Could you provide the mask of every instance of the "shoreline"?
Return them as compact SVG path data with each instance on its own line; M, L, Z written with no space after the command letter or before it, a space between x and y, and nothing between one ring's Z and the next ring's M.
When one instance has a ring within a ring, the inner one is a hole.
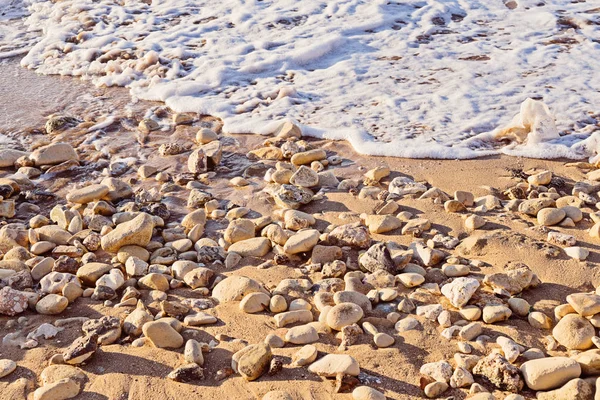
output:
M264 173L278 161L248 159L247 152L265 147L273 151L285 142L272 137L222 134L218 119L193 115L193 125L172 125L173 112L156 103L139 102L129 109L125 89L98 89L69 78L61 89L61 103L45 96L43 91L59 82L53 77L40 77L41 92L31 92L33 101L24 107L13 104L5 116L12 126L9 138L23 135L22 144L27 153L49 143L66 142L74 148L81 166L66 165L64 170L32 179L33 188L25 184L22 193L40 188L58 196L48 201L16 194L17 216L3 220L28 224L34 213L48 216L55 203L64 204L67 194L100 182L108 176L102 171L124 169L124 173L113 177L130 185L132 190L145 189L148 196L158 193L159 201L149 203L164 204L171 214L153 232L162 249L179 237L182 217L203 206L187 208L190 153L198 149L197 132L203 128L214 130L222 146L222 157L213 171L197 174L191 181L218 200L217 213L209 205L202 239L221 240L232 221L222 216L234 205L248 208L250 220L271 215L276 223L285 225L266 188ZM200 398L260 398L273 389L290 392L293 399L352 399L350 392L335 393L335 379L323 379L303 367L289 365L302 345L289 344L271 351L284 362L283 370L248 383L239 373L228 376L232 356L247 344L261 343L269 333L285 339L289 327L277 327L270 309L253 314L242 312L238 300L222 303L202 311L217 319L207 325L183 327L180 336L203 343L218 343L204 354L204 378L185 385L165 378L171 372L184 364L183 345L172 351L158 347L146 338L140 348L131 344L139 338L122 334L114 344L101 345L87 363L76 368L84 374L79 399L131 398L196 396ZM486 237L487 243L479 254L466 254L436 245L451 257L462 259L469 268L468 277L479 281L495 273L505 273L507 263L524 262L543 283L517 294L535 309L553 319L555 307L565 302L567 294L592 290L600 283L600 248L586 231L594 225L589 214L595 212L594 205L583 205L584 218L573 227L540 227L535 218L502 208L478 212L475 205L457 213L445 211L443 203L407 195L390 200L399 206L392 216L404 211L431 221L432 227L422 234L424 240L432 239L437 233L464 241L471 237ZM359 184L356 193L348 189L324 188L323 193L299 210L316 218L311 227L326 235L330 226L361 221L361 214L373 215L382 200L358 195L363 188L364 173L385 165L392 172L371 187L385 191L396 177L410 177L417 183L427 182L427 188L438 188L452 197L456 190L468 191L476 197L495 195L504 202L510 201L502 192L525 181L523 177L546 169L565 183L551 185L563 197L569 196L574 185L587 177L584 171L564 165L571 160L545 160L503 156L464 160L409 159L357 155L348 142L308 139L305 146L325 150L327 158L340 157L342 164L322 166L339 180L354 180ZM314 343L321 359L325 354L350 354L360 364L359 386L372 386L392 399L423 398L419 370L424 363L453 360L458 340L443 340L441 324L413 312L400 314L401 319L416 318L421 329L398 332L389 314L398 313L397 305L402 297L413 298L418 305L443 304L454 324L463 319L458 310L437 293L432 301L433 286L408 288L396 279L391 287L385 276L365 273L383 281L377 290L394 289L399 297L389 302L376 303L360 324L365 331L345 351L339 350L339 334L318 320L320 314L312 291L284 295L288 303L301 298L311 304L320 339ZM271 295L283 279L310 279L312 285L322 280L323 272L310 269L310 251L291 258L282 265L272 265L276 250L260 257L243 257L236 266L227 269L224 261L207 264L215 273L207 286L194 290L184 284L158 293L139 286L142 275L129 280L140 292L139 300L151 311L153 318L163 312L162 299L180 305L191 299L209 302L218 277L245 276L262 283ZM17 398L43 385L40 375L56 354L63 354L76 338L82 337L80 324L65 325L54 339L40 339L38 346L28 350L2 345L1 357L17 362L17 370L0 382L0 398ZM21 339L44 323L55 324L57 320L82 316L96 319L105 316L123 319L134 310L135 305L114 307L122 300L123 290L110 303L79 296L57 315L39 314L34 307L17 317L0 317L0 325L8 327L1 337L12 334ZM528 349L537 347L550 356L568 355L570 351L549 347L546 341L553 331L529 325L528 318L515 315L504 322L484 324L484 333L492 338L480 349L472 340L473 354L483 357L500 348L493 341L500 336L506 336ZM578 245L591 251L586 261L579 262L565 255L561 245L548 243L548 229L574 236ZM47 114L61 109L82 120L77 126L50 134L41 133ZM396 243L404 252L418 239L397 229L382 234L372 233L373 243ZM430 266L415 257L412 261L425 271L425 283L442 287L453 280L440 271L445 261ZM377 348L363 322L367 321L396 340L391 347ZM121 108L115 122L99 131L88 132L107 108L116 104ZM99 261L126 272L125 263L114 260L114 252L99 250L93 252ZM151 112L165 129L141 134L138 126ZM477 214L486 219L486 226L471 233L465 226L464 217ZM508 299L482 291L472 304L481 305L492 298L504 305ZM136 172L143 165L156 167L163 175L143 178ZM508 394L479 378L475 380L501 400ZM443 396L467 397L469 386L461 389L449 388ZM184 151L168 156L158 155L161 148L180 146ZM19 82L17 97L32 89L27 78ZM352 248L343 254L355 263L361 250ZM230 181L241 176L250 184L238 188ZM0 179L8 178L16 168L2 168ZM170 263L162 274L175 281ZM533 390L524 390L521 394L528 399L536 397ZM32 203L41 208L34 212L22 203ZM129 199L117 199L113 206L124 205ZM86 205L69 204L84 213ZM34 114L32 104L42 105ZM42 255L58 258L50 251Z

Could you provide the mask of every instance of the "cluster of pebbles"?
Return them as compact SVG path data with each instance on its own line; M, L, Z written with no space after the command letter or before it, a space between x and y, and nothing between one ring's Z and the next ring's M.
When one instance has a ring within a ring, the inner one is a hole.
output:
M352 392L353 399L385 399L385 394L363 375L358 361L349 354L359 339L369 337L376 349L403 345L397 339L410 330L421 330L424 323L438 327L439 341L456 343L455 357L421 365L421 386L425 397L444 398L449 390L460 389L470 399L522 399L536 391L537 399L594 399L596 376L600 375L600 338L595 335L600 326L600 294L573 293L549 315L535 309L519 295L542 284L536 275L525 263L509 263L501 273L476 274L486 263L464 256L485 245L486 215L499 211L527 216L548 232L549 251L562 252L577 260L585 260L590 251L578 246L576 237L547 228L553 226L574 227L585 218L583 210L596 208L600 191L600 170L591 170L587 180L576 183L570 193L564 193L564 182L547 170L530 175L520 183L501 193L476 198L471 192L459 191L452 194L405 176L390 177L391 172L386 166L365 171L363 180L339 180L334 169L343 161L303 139L301 129L285 122L261 147L247 152L250 162L271 162L264 174L233 177L229 183L233 188L259 184L272 205L271 215L254 216L254 211L213 195L210 182L217 176L223 155L222 137L210 129L199 129L192 149L175 144L159 146L159 157L188 152L187 175L174 177L148 165L140 165L135 180L120 178L109 167L105 178L69 190L64 198L45 208L50 196L36 189L36 179L80 164L78 153L70 144L57 141L31 152L0 150L0 313L6 326L1 346L18 346L27 350L43 344L63 330L80 326L80 338L48 359L48 365L40 375L34 400L75 398L83 389L83 368L101 347L117 343L134 347L151 346L184 354L182 364L165 377L180 382L226 379L236 373L250 381L276 374L285 366L276 349L297 346L291 365L335 382L335 392ZM220 346L220 338L206 343L184 338L186 328L217 324L218 319L210 312L218 304L239 303L239 313L266 313L272 315L275 330L264 341L247 345L232 356L230 367L219 370L213 377L205 375L204 355ZM371 214L340 216L353 221L317 230L315 215L300 210L333 191L349 193L356 201L379 200ZM465 228L472 233L462 240L436 231L430 220L400 209L399 200L407 197L439 204L447 213L462 213ZM255 279L221 271L234 271L245 259L260 259L257 268L268 274L270 266L289 265L301 271L305 278L284 279L271 289ZM535 332L545 331L546 349L528 348L504 335L494 335L494 324L510 324L515 318L526 319ZM60 318L62 312L81 297L121 310L121 316ZM180 186L180 193L186 193L188 213L182 219L172 214L161 193L165 186ZM31 312L57 317L26 333L18 328ZM393 232L411 237L412 243L406 247L392 241L375 240L373 237ZM320 354L314 344L330 336L339 345L337 353ZM0 359L0 378L8 377L18 368L18 362ZM586 212L596 224L588 232L592 238L600 237L600 212ZM138 130L147 133L159 128L153 120L142 120ZM290 393L272 390L263 399L293 399ZM225 228L220 231L207 231L207 221L220 221ZM174 124L189 124L194 118L175 114ZM50 131L61 125L55 120L50 123Z

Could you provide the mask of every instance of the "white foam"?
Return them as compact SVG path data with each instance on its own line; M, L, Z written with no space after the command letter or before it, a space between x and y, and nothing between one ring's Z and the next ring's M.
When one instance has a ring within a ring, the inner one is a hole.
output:
M600 117L594 114L600 101L600 80L596 79L600 64L600 15L589 2L522 0L514 11L500 1L480 0L261 0L153 0L150 6L138 0L62 0L58 2L31 0L28 29L43 29L43 36L22 60L22 65L44 74L76 75L100 85L128 86L136 98L163 101L177 112L198 112L223 118L225 130L234 133L271 133L284 118L300 123L305 134L332 139L347 139L360 153L404 157L465 158L502 153L544 158L590 156L576 145L592 132ZM545 122L556 117L556 130L540 136L537 128L525 144L502 146L490 139L520 111L520 105L529 97L540 99L549 107Z

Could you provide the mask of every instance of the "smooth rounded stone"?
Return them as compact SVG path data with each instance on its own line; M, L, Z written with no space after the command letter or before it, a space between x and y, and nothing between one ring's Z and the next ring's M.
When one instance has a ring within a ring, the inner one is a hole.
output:
M259 344L250 345L235 353L232 358L232 368L248 381L252 381L257 379L267 371L272 358L272 353L270 347L263 343L257 343Z
M200 366L204 365L204 359L202 351L202 347L200 343L193 339L189 339L186 343L184 349L184 358L187 363L194 363Z
M474 339L480 335L483 331L483 325L479 322L473 322L467 325L466 325L460 329L458 335L462 340L470 341Z
M103 263L95 262L91 262L93 263L88 263L82 266L78 269L76 274L79 279L83 284L87 286L94 287L98 279L102 276L109 272L113 267L112 265Z
M445 310L439 314L437 320L441 327L446 328L450 327L452 325L451 314L449 311Z
M394 344L395 340L393 337L385 333L379 332L374 335L373 340L375 345L379 348L386 348L391 346Z
M269 306L269 310L273 313L279 313L284 312L286 311L288 306L287 303L286 298L281 295L276 294L270 298Z
M47 384L35 390L33 394L33 400L64 400L73 398L78 395L81 389L81 384L73 379L66 378Z
M12 360L6 359L0 359L0 378L3 378L8 375L12 373L17 368L17 364Z
M352 303L343 303L335 305L328 313L326 322L328 326L333 329L340 331L344 326L351 325L359 321L363 317L364 313L362 308L356 304Z
M540 329L552 329L552 322L550 318L545 314L540 312L535 311L528 314L528 321L532 327Z
M217 322L217 318L215 316L202 312L196 312L198 313L186 315L184 319L184 324L187 326L198 326L212 324Z
M560 400L567 399L584 400L591 399L594 394L594 390L595 382L588 382L587 380L576 378L566 383L563 387L547 392L538 392L536 396L538 400Z
M353 400L385 400L386 398L384 394L374 389L367 386L359 386L354 389L352 393Z
M262 400L293 400L293 399L290 394L284 391L274 390L276 391L271 391L265 394L262 398Z
M584 317L591 316L600 313L600 295L588 293L575 293L567 296L566 299L569 304L570 304L577 313Z
M571 358L563 357L548 357L541 359L531 360L522 364L520 368L525 382L528 387L533 390L547 390L556 388L561 386L570 380L579 377L582 371L579 363Z
M196 141L200 144L207 144L213 141L218 139L218 135L212 130L207 128L201 128L196 134Z
M143 247L134 245L128 245L120 248L117 254L118 261L123 264L131 257L136 257L146 262L148 262L150 258L150 252Z
M538 198L536 199L532 199L523 201L519 204L518 209L519 212L527 214L531 216L537 216L538 212L543 209L556 206L555 201L549 198Z
M239 241L231 245L228 249L229 252L233 252L238 254L243 257L263 257L270 251L271 247L271 243L267 238L261 237L257 237Z
M280 337L275 334L271 333L272 334L268 334L265 338L264 343L268 345L272 348L283 348L285 345L285 341Z
M292 364L301 367L310 364L315 361L318 354L317 348L313 345L308 344L304 346L299 350L292 356Z
M163 274L155 273L151 273L144 276L138 280L138 285L141 289L150 290L156 290L166 292L170 289L169 283L167 279Z
M270 303L270 298L267 294L259 292L254 292L256 293L251 293L245 296L240 303L239 306L242 311L250 314L264 311L268 307Z
M144 336L148 338L156 347L163 348L180 348L184 343L184 338L166 321L162 320L158 320L145 323L142 329Z
M39 281L45 276L51 273L54 265L54 259L50 257L46 257L40 261L35 264L31 270L31 276L35 281Z
M80 369L74 366L63 364L52 364L43 369L39 377L42 385L45 385L53 383L62 379L71 379L78 382L83 382L86 378L85 373Z
M56 244L48 241L40 241L33 244L30 249L31 253L32 253L36 255L41 255L46 253L52 250L56 247Z
M180 225L189 230L190 230L196 226L204 227L206 223L207 216L206 215L206 211L202 208L189 212L182 220Z
M319 340L319 336L317 330L313 326L309 325L301 325L299 326L293 327L288 330L285 336L285 341L292 344L303 345L313 343Z
M449 387L449 385L445 382L441 382L437 381L435 382L429 383L429 384L425 386L424 391L425 395L429 398L436 398L443 394Z
M420 369L420 374L427 376L439 382L448 382L452 375L453 370L451 365L446 361L439 361L437 362L433 362L427 363L422 365Z
M592 376L600 374L600 349L594 349L592 350L585 351L570 357L574 360L578 362L581 368L583 376Z
M398 275L397 274L397 279L407 288L412 288L420 285L424 283L425 281L425 277L417 273L402 273Z
M402 222L397 217L390 215L368 215L365 219L365 224L369 229L371 233L381 234L386 233L399 228L402 226Z
M365 313L372 311L372 305L370 299L365 295L359 292L353 291L340 291L333 294L333 300L335 304L348 303L352 303L356 304L362 308Z
M482 317L484 322L490 324L507 320L512 315L512 311L508 307L501 305L487 305L483 309Z
M441 292L456 308L460 308L466 305L474 293L476 292L480 285L479 281L473 278L460 277L455 279L441 288Z
M379 290L379 301L384 302L390 302L394 300L398 297L398 291L395 289L388 288L384 288L384 289Z
M543 226L552 226L557 224L565 218L566 214L563 209L549 208L544 208L539 211L537 215L537 220L539 224Z
M394 326L395 330L400 333L412 330L416 330L417 329L421 326L420 322L416 319L412 317L408 317L404 318L396 322Z
M312 229L305 229L307 230L300 231L293 235L288 239L283 247L284 252L287 254L296 254L311 251L319 241L320 234L318 230Z
M580 222L583 218L583 214L580 208L579 207L571 206L566 206L559 208L565 211L566 217L571 219L574 223Z
M48 294L38 301L36 305L36 310L39 314L50 315L55 315L60 313L65 310L69 303L69 300L65 297L60 295L54 294Z
M23 157L28 156L28 153L23 151L8 148L6 149L0 149L0 168L13 167L15 163L19 158Z
M224 233L224 240L231 244L253 238L255 237L256 229L254 222L248 219L242 219L231 220Z
M481 317L482 313L480 308L474 305L469 305L464 307L459 310L459 313L465 320L470 321L475 321L479 319Z
M466 210L466 208L464 204L459 201L451 199L444 202L444 208L446 212L450 213L454 213L461 212Z
M468 265L456 264L444 264L442 267L442 271L446 276L451 277L460 277L468 275L470 272L470 268Z
M78 160L77 154L71 145L67 143L62 143L53 143L39 148L30 154L29 159L34 162L35 166L52 165L59 164L66 161L74 160Z
M326 154L325 150L319 149L311 150L294 154L291 158L291 163L295 165L304 165L312 163L314 161L318 161L326 159Z
M296 323L308 323L313 321L313 316L310 310L297 310L295 311L289 311L280 313L274 316L274 319L277 327L284 327L284 326Z
M288 309L289 311L302 310L310 310L312 309L312 305L307 301L303 299L295 299L290 302Z
M473 214L473 215L468 216L464 221L465 228L470 231L473 231L478 229L482 227L486 224L486 219L481 216Z
M584 318L576 314L567 314L557 323L552 332L553 337L563 346L570 350L586 350L593 346L592 338L595 336L595 330L592 324Z
M532 306L525 300L517 297L514 297L507 300L507 302L512 312L519 316L523 317L528 315Z
M307 228L315 224L316 220L312 215L301 211L295 210L287 210L284 214L284 218L285 228L292 230L297 231L301 229ZM314 248L313 250L313 257L314 255Z
M320 359L312 363L308 368L309 371L323 377L334 377L339 374L345 374L354 376L358 376L360 372L360 368L358 362L351 356L343 354L328 354Z
M66 196L66 200L72 203L85 204L92 202L92 201L101 199L109 193L109 189L106 185L100 184L93 184L82 188L70 191Z
M267 294L269 293L264 289L260 283L254 280L243 276L234 275L229 277L228 277L218 283L214 288L212 292L212 297L216 298L220 303L224 303L232 301L239 301L243 299L243 297L250 293L259 292Z

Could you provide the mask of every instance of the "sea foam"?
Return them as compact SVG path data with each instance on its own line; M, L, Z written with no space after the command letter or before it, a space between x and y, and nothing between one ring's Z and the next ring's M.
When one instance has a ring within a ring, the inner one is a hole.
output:
M29 0L28 18L21 23L25 32L42 32L22 60L22 65L43 74L73 75L100 85L128 87L135 98L162 101L176 111L209 114L222 118L226 132L269 134L285 119L301 124L304 133L316 137L348 140L360 153L399 157L467 158L502 153L544 158L594 156L591 144L580 144L599 128L600 80L600 11L586 2L521 0L515 8L506 6L502 1L465 0L322 0L223 0L216 2L197 0L151 0L150 4L137 0L62 0L57 2ZM498 141L499 134L519 114L522 103L529 97L544 102L556 127L555 134L505 145Z

